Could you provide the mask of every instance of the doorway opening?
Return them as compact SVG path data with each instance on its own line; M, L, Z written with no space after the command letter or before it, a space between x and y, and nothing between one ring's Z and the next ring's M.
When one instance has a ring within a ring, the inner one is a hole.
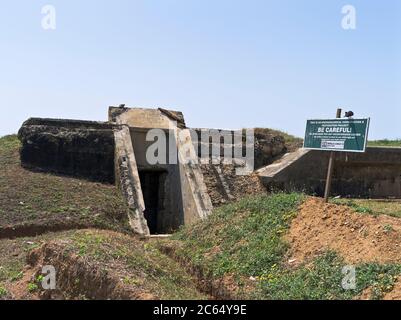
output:
M149 228L150 234L159 234L163 233L162 226L162 219L161 215L163 207L162 199L164 198L164 187L162 184L163 176L164 172L154 171L140 171L139 174L143 196L144 197L145 207L144 215L147 222Z

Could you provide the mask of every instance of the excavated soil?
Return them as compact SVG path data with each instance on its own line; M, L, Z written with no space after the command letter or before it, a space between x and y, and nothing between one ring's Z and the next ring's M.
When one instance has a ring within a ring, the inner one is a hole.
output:
M290 255L289 260L295 265L305 262L322 253L329 250L337 251L348 263L360 263L377 262L382 264L391 263L401 263L401 219L384 215L376 216L357 213L347 206L341 206L333 204L326 204L323 200L316 198L308 198L300 208L298 215L293 221L286 239L290 245Z

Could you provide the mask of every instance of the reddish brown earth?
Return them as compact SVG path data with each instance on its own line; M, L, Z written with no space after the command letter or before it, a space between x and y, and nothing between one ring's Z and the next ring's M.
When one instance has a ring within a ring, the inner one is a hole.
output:
M401 263L401 219L383 215L377 216L357 213L347 206L341 206L333 204L326 204L323 200L311 197L307 199L301 207L297 216L293 221L286 239L290 245L290 259L296 264L304 262L328 250L333 250L340 254L348 263L378 262L383 264L388 263Z
M382 298L385 300L401 300L401 279L397 279L399 280L396 282L394 287L392 291L385 294L386 295Z

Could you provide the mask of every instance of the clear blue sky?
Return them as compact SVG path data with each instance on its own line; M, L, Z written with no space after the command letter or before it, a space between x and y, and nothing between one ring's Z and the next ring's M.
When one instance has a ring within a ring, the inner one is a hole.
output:
M0 14L0 135L15 133L23 121L32 116L44 117L107 120L107 106L122 103L132 106L172 108L184 111L189 127L237 128L261 126L281 129L302 137L306 119L333 117L338 106L353 110L359 117L372 117L370 138L401 138L401 1L397 0L303 0L255 1L219 0L128 0L101 1L51 0L45 1L27 0L2 0ZM55 5L57 15L57 30L46 31L41 28L41 7L47 4ZM345 31L341 26L341 8L347 4L355 5L357 15L357 29Z

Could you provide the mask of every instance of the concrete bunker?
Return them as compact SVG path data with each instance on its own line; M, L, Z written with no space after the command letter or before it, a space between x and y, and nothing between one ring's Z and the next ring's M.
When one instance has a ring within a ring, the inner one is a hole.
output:
M267 130L255 129L253 150L256 173L249 176L238 176L235 169L242 167L242 158L235 156L231 164L224 163L225 151L231 150L240 144L222 144L222 139L200 140L200 132L216 131L222 136L235 137L239 132L227 130L199 129L188 130L181 112L160 109L128 108L120 107L109 107L108 122L31 118L24 122L18 134L22 145L20 153L21 165L29 169L45 171L108 183L115 183L121 191L128 206L127 213L131 227L136 234L143 235L170 233L185 224L191 224L209 215L214 207L238 199L247 194L253 194L270 190L298 190L317 195L322 195L328 158L328 153L303 149L291 150L282 137ZM368 148L365 154L341 154L336 157L332 192L342 196L380 198L401 198L401 148ZM147 153L155 141L148 138L152 130L165 132L165 155L170 155L163 161L149 161ZM220 150L217 164L212 162L203 163L204 158L200 152L204 150ZM240 132L242 143L245 137ZM195 132L195 137L190 135Z
M181 225L192 223L208 215L213 207L204 182L202 173L199 165L190 165L181 161L182 147L178 141L177 137L179 130L185 130L185 122L181 113L159 109L143 109L139 108L131 109L110 107L109 112L109 120L117 126L115 135L117 148L116 147L115 163L119 164L116 170L117 174L125 170L123 159L128 159L127 175L120 175L120 186L126 196L130 209L131 225L139 234L166 234L178 229ZM162 154L154 154L154 159L148 155L156 140L162 147ZM154 139L153 132L160 133L159 137ZM189 141L191 147L193 142ZM162 141L157 140L163 137Z
M266 191L256 176L242 176L235 173L243 167L243 158L235 156L231 164L225 163L225 150L233 151L234 144L223 143L222 139L199 141L201 130L208 134L215 132L224 137L239 135L236 131L212 129L187 129L182 112L161 109L127 108L122 104L120 107L109 107L108 122L100 122L60 119L48 119L32 118L24 122L19 132L19 138L22 142L21 155L21 162L24 167L108 183L115 183L122 193L128 206L127 213L131 227L136 234L143 236L173 232L181 226L191 224L208 216L214 207L241 197L246 194ZM255 164L257 168L270 163L276 158L287 151L284 140L266 132L255 132L255 143L251 150L256 155ZM148 159L147 154L156 141L151 138L154 130L165 133L165 148L162 152L167 158L156 161ZM211 161L216 158L208 157L209 163L204 163L205 158L199 152L203 150L220 150L217 164ZM240 141L246 141L243 129ZM243 145L239 145L242 151Z
M19 138L22 143L20 154L22 166L30 169L45 171L108 183L115 183L120 189L127 203L129 222L134 232L142 236L171 233L182 225L192 223L208 215L213 207L204 182L200 166L183 162L183 146L177 142L178 131L186 130L184 118L181 113L162 109L152 109L116 107L109 107L109 122L100 122L60 119L48 119L32 118L25 121L19 132ZM163 131L166 135L166 153L173 149L175 158L155 163L147 160L147 148L155 142L146 138L150 130ZM189 134L186 143L192 146Z

